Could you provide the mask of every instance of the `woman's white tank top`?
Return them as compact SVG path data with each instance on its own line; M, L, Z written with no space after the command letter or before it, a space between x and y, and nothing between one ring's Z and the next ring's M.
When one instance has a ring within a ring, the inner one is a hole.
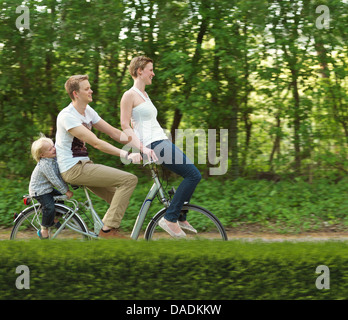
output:
M157 120L157 109L153 104L149 97L145 97L145 96L137 87L132 87L132 89L138 93L144 100L144 102L133 108L131 118L133 129L136 135L145 147L146 146L155 141L163 140L168 138L163 130Z

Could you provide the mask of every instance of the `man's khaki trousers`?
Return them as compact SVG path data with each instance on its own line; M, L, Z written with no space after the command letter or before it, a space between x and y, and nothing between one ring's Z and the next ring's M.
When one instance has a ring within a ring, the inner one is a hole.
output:
M80 161L68 171L61 173L62 178L67 182L74 185L85 186L95 194L111 205L102 220L105 226L113 228L117 228L120 226L121 222L129 203L129 200L138 182L138 178L134 175L130 173L122 171L118 169L98 164L94 164L91 160L86 161Z

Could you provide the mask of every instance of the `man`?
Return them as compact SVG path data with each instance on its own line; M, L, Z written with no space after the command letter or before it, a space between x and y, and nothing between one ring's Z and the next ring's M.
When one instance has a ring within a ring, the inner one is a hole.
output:
M124 144L128 142L127 138L122 140L123 133L109 124L101 118L95 110L88 105L92 100L92 91L87 75L76 75L70 77L65 84L65 88L69 95L72 101L69 105L60 112L57 118L56 147L58 164L62 176L65 181L72 184L86 186L94 193L109 203L110 206L103 219L104 225L100 231L99 236L106 238L125 238L120 233L119 228L131 196L136 186L138 180L135 175L110 167L98 164L94 164L89 158L87 149L85 143L103 152L128 159L136 163L140 161L141 157L139 153L133 153L129 154L124 150L118 148L100 139L91 131L92 127L108 135L114 140Z

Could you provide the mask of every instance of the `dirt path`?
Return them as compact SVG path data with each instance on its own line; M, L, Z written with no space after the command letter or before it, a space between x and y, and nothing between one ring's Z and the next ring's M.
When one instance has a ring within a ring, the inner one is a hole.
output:
M11 228L2 229L4 228L0 229L0 240L9 240L10 234L11 232Z
M236 239L256 240L269 241L315 241L338 240L348 240L348 231L344 230L340 230L335 228L331 228L323 229L319 231L306 232L294 233L284 233L270 232L260 227L260 226L255 225L253 226L243 227L242 229L234 228L227 228L226 231L227 231L229 240Z
M229 234L229 240L238 239L254 240L271 241L275 242L278 241L318 241L337 240L341 240L348 241L348 233L339 233L317 232L309 232L293 235L280 234L268 233L258 233L250 234L241 232L236 234Z

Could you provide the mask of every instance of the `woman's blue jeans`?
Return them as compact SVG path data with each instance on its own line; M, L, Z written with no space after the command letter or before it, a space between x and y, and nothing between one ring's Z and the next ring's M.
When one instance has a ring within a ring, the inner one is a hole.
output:
M192 162L188 159L184 153L169 140L160 140L152 143L146 147L153 149L160 163L171 171L183 177L185 179L179 185L165 214L165 219L172 222L176 222L177 220L184 221L186 220L186 213L181 211L184 203L189 202L196 187L202 178L200 172Z

